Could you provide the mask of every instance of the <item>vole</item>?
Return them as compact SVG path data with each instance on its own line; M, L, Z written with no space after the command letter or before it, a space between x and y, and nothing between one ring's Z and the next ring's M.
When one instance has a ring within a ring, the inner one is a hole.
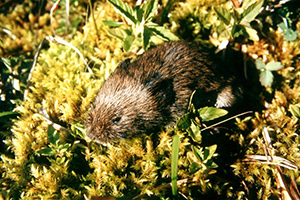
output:
M172 125L186 112L191 94L196 90L197 96L196 107L213 106L222 108L231 107L243 98L243 89L237 77L228 71L228 67L216 62L214 56L202 47L194 43L182 41L177 41L173 42L168 42L146 51L136 59L132 61L128 59L121 62L115 70L103 84L94 102L86 123L87 132L87 136L91 139L103 144L111 141L117 138L125 138L136 136L141 133L152 133L160 131L164 127Z

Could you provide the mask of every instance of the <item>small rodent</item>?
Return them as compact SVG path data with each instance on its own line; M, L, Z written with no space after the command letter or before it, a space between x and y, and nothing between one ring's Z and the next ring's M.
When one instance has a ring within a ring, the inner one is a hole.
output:
M243 88L235 76L228 72L228 66L221 66L215 62L214 57L203 48L196 44L183 41L168 42L148 50L132 62L128 59L120 63L116 69L105 82L102 86L96 98L86 123L87 135L89 138L98 142L104 144L117 138L125 138L137 135L140 133L151 133L159 131L164 127L168 125L173 125L187 110L189 99L193 91L197 90L197 98L196 107L212 106L221 107L232 107L243 95Z

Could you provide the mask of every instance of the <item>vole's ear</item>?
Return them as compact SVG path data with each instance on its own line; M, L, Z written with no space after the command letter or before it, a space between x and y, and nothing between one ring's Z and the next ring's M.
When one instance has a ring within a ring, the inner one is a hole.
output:
M155 98L158 103L162 105L160 106L172 105L175 101L175 97L176 95L174 89L173 83L173 79L171 78L163 78L153 81L150 87L150 91Z

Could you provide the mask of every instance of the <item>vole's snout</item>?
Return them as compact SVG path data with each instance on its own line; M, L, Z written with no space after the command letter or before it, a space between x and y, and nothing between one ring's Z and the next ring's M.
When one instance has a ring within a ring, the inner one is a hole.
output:
M89 129L87 129L87 133L86 135L88 139L89 140L97 142L97 143L102 145L107 146L108 139L111 137L109 135L104 133L103 129L99 127L93 127ZM103 136L107 135L106 136L106 137Z

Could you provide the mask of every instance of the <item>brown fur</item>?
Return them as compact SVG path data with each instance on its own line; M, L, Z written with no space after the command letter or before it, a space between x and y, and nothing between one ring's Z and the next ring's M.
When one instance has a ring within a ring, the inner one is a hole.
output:
M147 51L135 60L131 62L126 60L121 63L102 86L97 96L86 124L87 133L90 138L102 143L105 143L115 138L123 138L136 135L140 133L149 133L161 130L165 126L173 123L186 112L190 95L196 89L198 94L197 107L219 105L219 107L231 106L236 99L233 93L241 93L240 88L236 86L235 79L223 69L227 66L219 67L213 62L213 58L205 51L195 44L184 42L169 42L151 49Z

